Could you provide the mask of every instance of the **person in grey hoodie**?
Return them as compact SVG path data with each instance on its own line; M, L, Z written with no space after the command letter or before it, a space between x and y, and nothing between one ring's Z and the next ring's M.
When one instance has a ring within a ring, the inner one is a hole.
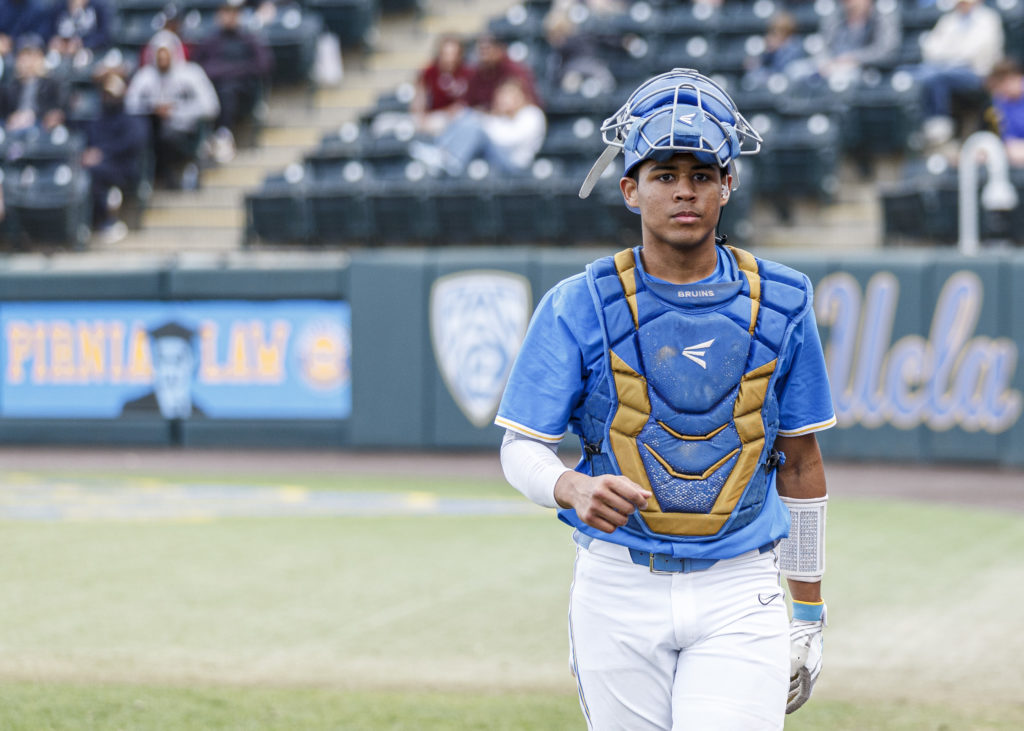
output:
M153 61L141 67L132 78L125 96L125 108L129 113L148 116L151 122L157 182L173 187L195 188L198 184L198 154L205 135L219 112L220 105L215 89L203 69L197 64L186 60L181 40L170 31L158 31L147 46L147 57Z

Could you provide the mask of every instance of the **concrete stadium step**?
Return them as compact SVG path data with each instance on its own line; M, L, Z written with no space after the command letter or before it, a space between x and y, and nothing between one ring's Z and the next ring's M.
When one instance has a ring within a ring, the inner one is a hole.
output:
M129 237L120 242L108 244L95 237L89 246L90 250L98 252L116 252L121 255L125 253L163 255L191 252L197 253L210 252L228 253L237 251L241 246L241 227L207 227L188 229L176 225L171 227L154 227L132 232Z

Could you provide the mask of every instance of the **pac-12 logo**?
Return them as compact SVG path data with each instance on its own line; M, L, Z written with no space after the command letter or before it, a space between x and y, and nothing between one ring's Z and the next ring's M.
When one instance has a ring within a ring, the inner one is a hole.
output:
M530 286L525 277L507 272L487 270L470 270L442 277L435 281L430 294L430 326L435 357L444 380L455 402L472 424L482 428L491 422L497 410L506 381L525 334L531 311Z

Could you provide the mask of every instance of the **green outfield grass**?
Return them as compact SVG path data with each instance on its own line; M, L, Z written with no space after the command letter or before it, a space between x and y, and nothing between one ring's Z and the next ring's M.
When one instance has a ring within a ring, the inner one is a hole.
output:
M0 565L0 729L582 729L567 663L565 616L573 551L568 529L547 513L538 515L273 518L158 521L3 522L4 559ZM830 614L824 674L812 702L786 724L793 729L1013 729L1024 727L1024 651L1019 610L1024 591L1024 515L846 497L830 504L827 597ZM455 497L508 497L512 489L494 481L346 477L335 481L294 479L288 484L313 489L413 491ZM156 489L168 479L153 475L140 489ZM255 478L238 478L242 484L267 484Z

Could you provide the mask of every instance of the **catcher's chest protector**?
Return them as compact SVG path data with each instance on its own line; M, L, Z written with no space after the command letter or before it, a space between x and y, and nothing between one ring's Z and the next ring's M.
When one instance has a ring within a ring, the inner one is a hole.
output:
M768 462L778 427L778 405L773 388L778 360L797 318L809 304L808 289L798 280L766 280L757 259L743 250L728 246L739 266L741 281L701 285L646 284L638 270L632 248L588 266L588 281L604 330L609 377L607 388L597 388L587 402L583 433L595 474L622 473L654 494L639 526L633 522L625 529L675 539L720 536L744 526L759 514L766 495Z

